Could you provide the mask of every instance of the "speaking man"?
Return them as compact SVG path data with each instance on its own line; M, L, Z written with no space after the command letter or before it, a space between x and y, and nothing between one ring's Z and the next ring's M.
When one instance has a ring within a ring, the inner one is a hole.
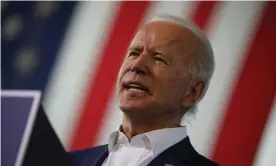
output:
M117 131L110 134L108 145L99 146L78 151L71 152L70 155L75 164L81 166L90 166L94 165L103 166L162 166L166 165L183 166L216 166L217 164L197 153L191 144L186 131L186 127L180 125L183 116L188 112L194 111L196 105L204 95L207 89L214 70L214 60L212 48L208 40L199 28L184 20L170 15L159 15L150 22L144 25L140 28L130 44L125 58L118 75L118 84L117 89L119 101L119 106L123 114L123 120Z

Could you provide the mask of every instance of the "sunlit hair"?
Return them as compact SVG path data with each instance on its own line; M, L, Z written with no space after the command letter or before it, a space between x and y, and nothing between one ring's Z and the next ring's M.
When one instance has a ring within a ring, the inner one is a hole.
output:
M197 105L199 101L203 98L206 93L209 86L210 81L212 77L215 66L214 55L212 47L210 42L201 29L192 23L182 18L167 14L158 14L151 19L150 22L159 21L163 21L177 24L181 26L186 29L188 29L193 33L202 41L203 45L203 51L198 54L194 55L193 58L194 58L192 64L190 64L189 72L191 76L191 78L197 78L202 79L205 83L205 87L204 91L202 95L196 103L189 109L188 113L193 113L193 115L196 111Z

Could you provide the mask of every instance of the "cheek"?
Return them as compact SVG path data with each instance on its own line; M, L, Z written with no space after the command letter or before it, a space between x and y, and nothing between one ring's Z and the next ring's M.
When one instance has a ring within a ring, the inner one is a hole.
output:
M120 83L122 79L122 78L126 72L127 71L127 67L126 69L125 64L122 64L120 69L117 75L116 86L116 93L119 93L120 89Z
M126 62L123 62L119 71L118 76L118 81L120 81L123 76L128 70L129 66L128 68L129 64L128 66Z
M159 78L157 82L158 88L159 93L161 93L164 98L169 99L167 98L172 98L181 97L182 93L184 92L186 88L185 88L186 86L183 80L179 75L173 74L168 74L162 73L162 77Z

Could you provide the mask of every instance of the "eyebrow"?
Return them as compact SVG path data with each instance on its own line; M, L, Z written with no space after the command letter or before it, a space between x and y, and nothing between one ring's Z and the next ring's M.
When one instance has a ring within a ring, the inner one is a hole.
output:
M167 60L168 60L169 63L173 62L172 61L172 57L171 57L169 52L161 50L159 51L155 51L159 49L158 48L155 48L148 50L153 53L160 53L161 56ZM132 45L131 45L128 50L131 51L135 51L142 52L143 50L143 49L140 45L136 44ZM164 44L160 44L156 47L161 46Z
M129 50L131 51L135 50L133 51L142 51L143 50L142 47L136 44L137 45L133 45L129 47Z

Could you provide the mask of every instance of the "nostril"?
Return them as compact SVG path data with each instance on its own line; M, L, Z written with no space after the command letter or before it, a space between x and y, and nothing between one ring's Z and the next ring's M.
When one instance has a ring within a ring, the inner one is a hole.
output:
M136 72L134 71L139 72L140 70L138 67L134 66L133 66L129 69L133 72Z
M133 66L129 69L133 72L135 71L135 70Z
M145 69L134 67L133 66L130 70L131 72L135 72L139 74L145 74L146 73Z

